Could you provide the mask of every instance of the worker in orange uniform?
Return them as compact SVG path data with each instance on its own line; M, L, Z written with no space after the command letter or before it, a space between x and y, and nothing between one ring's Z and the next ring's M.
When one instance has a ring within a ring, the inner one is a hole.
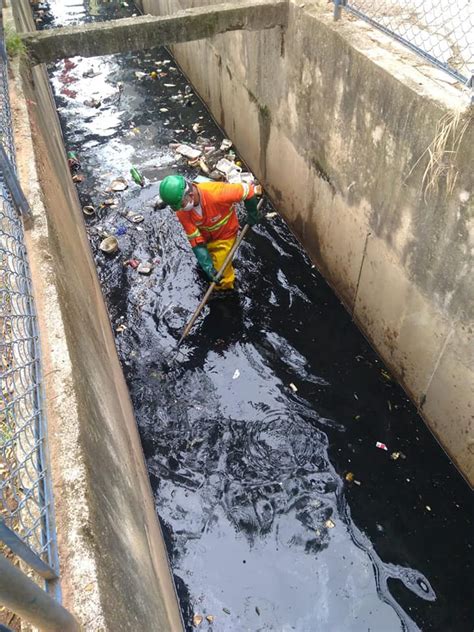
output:
M255 195L261 193L261 187L243 183L232 184L219 182L190 183L183 176L173 175L164 178L160 185L159 191L161 199L174 210L185 231L193 251L201 267L210 281L215 281L217 273L235 242L239 228L239 224L235 207L236 203L243 201L247 212L246 222L254 226L260 219ZM221 290L230 290L234 288L235 276L233 265L229 263L217 287Z

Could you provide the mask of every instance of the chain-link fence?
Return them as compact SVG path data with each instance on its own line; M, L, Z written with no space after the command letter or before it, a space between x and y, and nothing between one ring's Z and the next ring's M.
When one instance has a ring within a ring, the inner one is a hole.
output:
M45 452L45 420L43 408L41 369L38 329L20 211L24 213L27 206L17 181L8 88L7 61L3 33L0 22L0 287L0 553L13 560L20 558L45 579L55 579L58 570L53 520L51 488Z
M335 0L335 15L338 19L342 7L392 36L464 84L472 86L472 77L474 70L474 0Z

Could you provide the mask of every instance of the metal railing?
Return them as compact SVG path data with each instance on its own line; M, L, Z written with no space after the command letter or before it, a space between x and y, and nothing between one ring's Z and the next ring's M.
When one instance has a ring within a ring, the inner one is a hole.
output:
M46 421L44 415L41 364L37 320L32 292L32 286L24 239L22 216L27 216L29 209L17 179L8 86L8 71L4 37L0 19L0 554L15 561L21 559L38 575L48 581L58 577L58 568L50 477L46 455Z
M474 0L334 0L334 17L339 20L342 7L398 40L430 62L448 73L463 84L472 88L472 80L474 69Z

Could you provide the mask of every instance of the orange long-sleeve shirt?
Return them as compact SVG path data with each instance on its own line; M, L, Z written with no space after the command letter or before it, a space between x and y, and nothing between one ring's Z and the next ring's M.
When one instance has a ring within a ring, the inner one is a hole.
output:
M235 208L235 203L252 198L254 194L254 186L243 183L233 184L218 182L204 182L196 185L199 193L202 217L193 209L189 211L180 210L176 214L184 229L192 247L212 241L231 238L237 234L239 228L239 224Z

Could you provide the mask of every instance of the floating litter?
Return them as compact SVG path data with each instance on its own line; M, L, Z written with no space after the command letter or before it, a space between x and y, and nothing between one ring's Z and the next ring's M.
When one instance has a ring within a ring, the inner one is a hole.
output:
M115 253L118 249L119 245L117 238L113 236L109 236L104 239L100 244L100 248L103 252L107 254L111 254Z
M152 271L154 268L154 266L149 264L144 263L140 263L137 269L137 272L142 275L150 275Z
M223 139L222 144L221 142L220 150L223 151L230 149L232 146L232 141L229 139Z
M118 178L111 182L110 188L115 192L118 192L126 190L128 188L128 184L124 178Z
M201 615L197 614L196 613L193 617L193 626L196 627L200 625L203 620L203 618Z

